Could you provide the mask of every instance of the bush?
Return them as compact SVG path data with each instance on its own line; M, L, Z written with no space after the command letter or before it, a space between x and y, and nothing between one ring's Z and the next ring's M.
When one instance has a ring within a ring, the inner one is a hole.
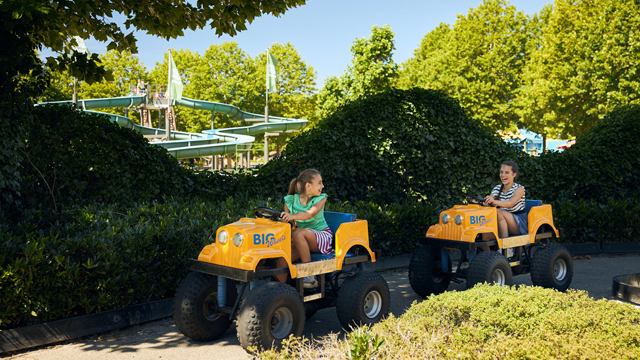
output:
M640 231L640 224L637 220L640 209L640 196L631 198L611 199L605 201L593 200L565 201L557 201L552 203L555 226L564 229L564 236L558 240L563 243L608 242L637 242Z
M311 129L302 133L290 140L282 156L262 167L259 177L260 184L270 190L284 187L305 168L317 168L322 172L326 192L337 199L350 201L369 200L380 204L391 203L408 197L433 203L450 204L458 203L469 194L485 193L497 176L501 162L525 155L483 128L478 122L471 120L455 100L438 91L415 88L410 90L392 90L357 100L349 103Z
M538 287L502 287L483 284L463 292L453 291L430 297L421 303L414 303L410 309L399 318L391 317L373 326L367 338L373 340L377 336L386 342L375 351L379 358L390 359L414 359L418 353L423 359L525 359L617 359L640 358L640 313L632 305L589 298L587 292L570 290L566 293ZM298 355L303 353L306 358L319 358L331 354L332 358L347 359L345 348L352 350L353 344L348 339L319 346L298 341L290 341L288 346L279 351L272 350L256 355L260 359L291 358L303 358Z
M21 188L23 200L28 207L48 206L53 208L85 201L96 201L108 203L157 200L170 195L178 196L183 194L191 181L188 170L181 168L175 158L171 157L163 148L151 144L140 134L110 122L107 117L75 110L70 106L51 105L36 107L33 112L34 120L27 136Z
M640 183L640 105L630 105L617 108L600 121L584 135L578 138L576 144L562 153L549 153L536 158L524 159L526 175L522 181L531 195L549 202L557 200L594 200L603 203L611 199L621 199L638 195L638 183Z

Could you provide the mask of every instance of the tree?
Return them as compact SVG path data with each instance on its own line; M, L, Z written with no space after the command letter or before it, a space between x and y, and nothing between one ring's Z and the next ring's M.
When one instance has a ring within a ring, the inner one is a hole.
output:
M616 106L640 102L640 73L638 69L640 62L640 15L637 4L626 0L591 0L575 1L557 0L548 18L548 25L543 29L539 43L524 71L523 84L517 97L518 113L527 128L542 134L565 138L579 136L587 131Z
M236 35L238 31L246 30L246 22L251 23L255 18L265 14L279 16L292 8L305 4L305 0L227 0L223 1L209 0L201 0L196 3L185 1L163 0L92 0L79 2L68 0L59 1L45 0L4 0L0 5L0 11L8 14L7 21L3 23L5 30L14 31L17 23L24 24L20 27L36 47L48 47L60 54L57 59L49 58L48 62L51 67L57 67L61 70L68 66L71 74L79 78L84 71L90 74L89 82L100 79L104 74L97 65L95 58L88 62L83 62L71 48L75 43L72 36L79 36L85 40L91 36L100 41L108 41L107 50L129 50L133 53L137 53L136 40L133 33L125 34L118 24L109 21L114 15L119 14L125 17L124 25L165 39L176 38L183 35L186 29L197 30L209 25L220 36L224 34Z
M268 50L278 60L277 69L277 92L269 92L269 116L275 116L306 119L311 121L315 121L316 99L315 90L316 80L316 74L313 67L307 65L293 45L289 42L285 44L274 43ZM266 53L260 53L255 59L257 72L255 81L258 85L259 101L257 108L252 112L262 113L265 105L266 63L267 65ZM286 133L269 142L270 146L279 151L287 142L292 135Z
M269 94L269 115L293 118L303 118L308 119L314 115L315 105L312 101L316 90L316 74L313 67L307 65L293 45L289 42L285 44L274 43L268 50L278 60L277 69L277 91ZM255 58L257 73L255 82L259 84L258 89L260 96L260 100L258 108L252 111L260 113L259 107L263 107L265 103L266 63L266 53L260 53Z
M65 101L72 99L74 78L70 75L68 71L57 71L46 67L45 71L49 73L50 82L45 91L37 98L37 102Z
M255 64L252 58L238 46L237 42L224 42L223 44L210 46L186 72L191 74L185 74L187 82L183 96L195 99L222 103L236 106L246 111L248 107L256 108L259 96L255 76ZM181 122L185 124L187 131L197 132L211 128L211 113L206 111L181 108L177 110L182 117ZM237 121L231 120L228 116L217 113L215 117L215 127L220 128L240 125ZM177 62L179 70L181 65Z
M397 73L397 66L393 61L392 57L395 47L393 39L394 35L389 25L381 27L374 26L369 38L356 39L351 47L352 55L352 61L344 75L339 78L331 77L325 81L325 85L318 95L318 117L323 118L329 116L339 107L347 102L363 96L379 93L391 88Z
M130 51L123 51L111 50L103 54L99 55L100 65L113 74L113 80L102 79L101 81L92 83L85 82L81 82L79 87L81 91L77 96L81 99L108 98L126 96L131 94L131 86L136 84L138 79L147 79L147 68L140 62L138 56L132 55ZM124 115L124 109L95 109L98 111L102 111Z
M491 130L515 130L518 117L512 105L520 80L520 75L528 56L528 43L531 39L530 18L518 11L505 0L485 0L478 7L470 10L466 16L459 15L453 27L443 24L425 36L419 49L415 50L414 57L403 65L398 86L402 88L409 88L415 86L443 90L460 101L461 105L470 112L471 116Z

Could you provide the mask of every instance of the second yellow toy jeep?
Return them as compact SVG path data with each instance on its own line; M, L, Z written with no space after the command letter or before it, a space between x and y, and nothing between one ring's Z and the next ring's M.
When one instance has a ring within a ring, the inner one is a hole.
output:
M356 220L355 214L349 214L325 211L325 220L335 235L335 254L327 255L312 253L312 261L308 263L291 263L291 230L296 225L277 221L281 212L263 207L254 208L255 218L243 218L238 221L218 228L215 242L204 247L196 260L190 260L189 267L192 271L181 283L177 290L174 302L174 318L178 328L184 335L198 341L211 341L223 335L230 326L232 321L236 320L238 338L245 349L254 346L264 349L279 345L290 335L301 336L306 319L322 308L335 306L340 323L347 329L352 325L374 324L388 315L390 293L386 282L380 275L364 271L364 263L376 261L376 253L369 248L367 220ZM316 276L319 284L316 289L304 289L302 279L306 276ZM289 273L289 280L286 284L276 281L274 275ZM289 267L276 268L278 258L284 258ZM239 294L236 284L241 285Z
M468 198L469 205L458 205L441 213L439 223L430 227L425 237L419 239L422 245L413 253L410 261L409 274L410 284L416 293L422 296L442 293L447 289L451 281L460 282L465 278L467 289L484 282L512 285L513 276L530 272L533 285L565 291L569 286L573 275L573 264L569 252L560 244L550 241L559 237L561 233L554 226L551 205L545 204L538 200L526 200L526 210L528 214L528 234L502 238L498 237L497 208L482 205L484 198ZM452 263L450 252L455 251L461 255L456 263ZM482 235L486 233L493 233L495 240L484 241Z

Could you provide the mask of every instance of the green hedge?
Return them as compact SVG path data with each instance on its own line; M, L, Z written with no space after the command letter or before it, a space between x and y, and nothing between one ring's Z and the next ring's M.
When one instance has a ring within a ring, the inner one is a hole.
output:
M531 196L550 202L561 199L574 201L585 200L594 200L604 204L611 199L621 199L639 196L640 172L640 105L630 105L617 108L601 120L589 131L577 139L576 144L563 152L553 152L537 157L526 157L521 159L521 167L523 171L522 182Z
M563 243L608 242L637 242L640 234L640 222L638 222L638 214L640 214L640 197L611 199L605 201L591 200L567 201L557 201L552 203L553 208L554 224L564 230L564 237L559 240Z

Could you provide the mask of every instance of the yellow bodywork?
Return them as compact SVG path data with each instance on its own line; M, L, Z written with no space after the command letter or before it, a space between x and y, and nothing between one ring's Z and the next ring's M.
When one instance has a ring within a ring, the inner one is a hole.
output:
M292 279L297 277L297 266L291 263L291 228L290 224L262 218L243 218L238 221L221 227L216 231L216 242L205 246L197 258L200 261L248 271L255 270L261 260L281 257L285 259L290 270ZM331 269L324 265L322 273L341 270L346 253L354 246L360 245L368 251L372 262L375 262L375 253L369 248L368 227L366 220L357 220L352 222L342 223L335 234L335 261L327 262ZM226 231L228 234L226 243L222 244L217 241L220 231ZM234 237L237 233L243 236L243 240L239 247L234 244Z
M493 207L484 207L479 205L471 204L469 205L457 205L440 213L439 223L430 227L426 233L426 237L456 241L471 242L475 242L478 235L485 233L492 233L494 234L500 248L504 248L503 239L499 238L497 220L497 209ZM550 225L558 238L559 234L553 223L552 207L548 204L531 207L528 216L528 234L524 235L528 238L528 243L535 243L537 230L544 224ZM509 244L505 247L510 247L521 246L521 240L517 241L507 241ZM449 215L449 219L447 223L443 223L443 214ZM458 226L455 221L456 216L462 216L461 222Z

